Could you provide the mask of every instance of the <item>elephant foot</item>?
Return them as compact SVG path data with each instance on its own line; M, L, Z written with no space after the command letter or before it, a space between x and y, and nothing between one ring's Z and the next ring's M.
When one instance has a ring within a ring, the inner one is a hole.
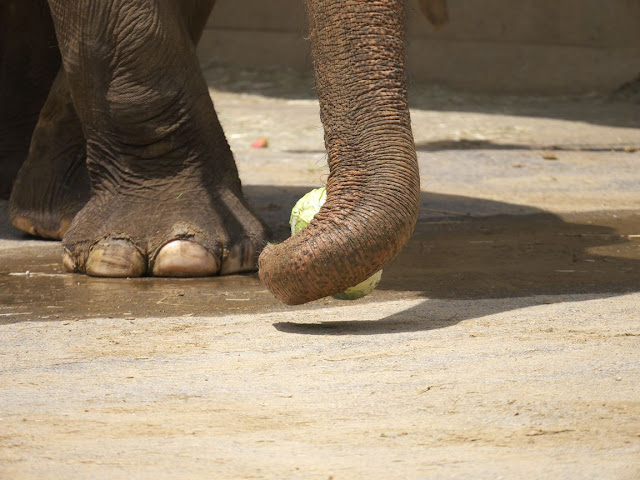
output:
M82 128L74 109L64 72L61 70L55 80L32 136L28 155L17 176L10 199L10 218L14 227L31 235L52 239L61 239L69 227L76 213L84 206L91 194L89 175L85 164L86 150Z
M63 240L64 250L63 263L67 271L103 277L137 277L147 275L155 276L184 277L224 275L257 270L257 258L266 242L265 228L244 203L242 196L226 188L209 189L196 188L189 191L182 190L172 193L147 191L143 197L118 192L92 198L76 217Z

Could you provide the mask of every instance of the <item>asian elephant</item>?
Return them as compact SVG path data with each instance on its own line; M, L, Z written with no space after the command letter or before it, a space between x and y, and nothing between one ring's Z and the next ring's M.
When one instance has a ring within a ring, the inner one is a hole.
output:
M48 6L41 0L0 0L4 20L0 37L3 54L2 102L7 107L1 115L0 163L15 163L15 148L1 145L35 126L34 110L42 107L24 164L16 178L9 205L13 226L36 235L62 239L64 267L69 271L109 277L158 276L202 276L258 270L262 281L279 299L290 304L302 303L338 292L367 278L390 261L410 236L417 218L420 195L418 169L409 116L404 67L404 2L400 0L307 0L313 61L330 171L326 203L306 230L280 244L266 246L266 229L245 203L233 156L217 118L194 51L215 0L49 0ZM19 63L38 89L7 81L7 62ZM40 24L40 39L15 38L34 33L8 24L22 16ZM17 120L15 102L31 102L23 122ZM430 5L443 5L443 0L423 0L428 15ZM42 86L52 84L45 103ZM3 183L12 175L8 166Z

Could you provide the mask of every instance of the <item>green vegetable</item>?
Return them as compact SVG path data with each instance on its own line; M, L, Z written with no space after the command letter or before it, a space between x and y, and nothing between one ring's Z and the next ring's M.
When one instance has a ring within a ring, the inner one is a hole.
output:
M347 289L343 292L333 295L333 298L341 300L356 300L372 293L380 281L382 274L382 270L380 270L362 282L354 286Z
M298 233L309 225L315 215L320 209L326 200L326 189L322 187L309 192L299 199L292 209L290 219L291 232L293 236ZM355 300L363 297L371 293L377 287L382 275L382 269L364 281L340 293L333 295L334 298L342 300Z
M299 199L292 209L290 218L291 234L292 236L298 233L303 229L307 227L315 215L320 209L326 200L326 189L323 187L312 190Z

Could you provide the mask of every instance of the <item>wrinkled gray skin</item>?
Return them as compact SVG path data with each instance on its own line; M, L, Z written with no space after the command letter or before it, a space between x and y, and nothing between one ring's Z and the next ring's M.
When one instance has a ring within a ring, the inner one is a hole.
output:
M4 24L0 33L3 44L3 71L11 71L16 56L6 55L8 40L21 46L31 59L44 57L43 43L52 56L38 85L53 83L35 128L26 160L16 179L10 202L11 220L15 227L36 235L63 239L65 269L97 276L193 276L226 274L255 270L259 262L261 281L285 303L302 303L341 291L378 271L397 254L415 226L419 201L419 178L409 119L404 72L404 3L396 0L307 0L310 35L330 169L327 201L308 229L279 245L266 247L265 228L245 204L234 160L217 118L196 59L195 47L215 0L49 0L49 5L63 67L55 74L57 52L45 34L43 42L23 41ZM49 21L42 1L0 0L2 11L30 10L45 25ZM33 118L19 126L14 115L0 117L2 131L25 131L33 127ZM21 145L15 146L0 162L12 168ZM31 111L44 100L34 91ZM32 70L35 61L24 62L23 72ZM442 4L442 0L429 0L424 3Z

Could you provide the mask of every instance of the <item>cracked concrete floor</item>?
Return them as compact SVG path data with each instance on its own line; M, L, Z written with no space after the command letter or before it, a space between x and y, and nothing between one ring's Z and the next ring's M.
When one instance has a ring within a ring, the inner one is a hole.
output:
M252 275L202 279L98 279L62 273L59 244L22 237L8 226L5 202L0 208L0 478L508 478L631 479L640 477L640 154L639 105L596 97L570 98L501 97L465 94L417 85L412 87L412 115L423 180L423 207L415 235L399 258L387 268L375 294L354 303L326 299L295 308L279 305ZM235 153L248 197L279 239L285 237L288 212L297 198L327 178L317 106L308 90L309 80L286 72L227 71L215 66L206 69L215 103ZM249 145L259 135L269 138L269 149L252 149Z

